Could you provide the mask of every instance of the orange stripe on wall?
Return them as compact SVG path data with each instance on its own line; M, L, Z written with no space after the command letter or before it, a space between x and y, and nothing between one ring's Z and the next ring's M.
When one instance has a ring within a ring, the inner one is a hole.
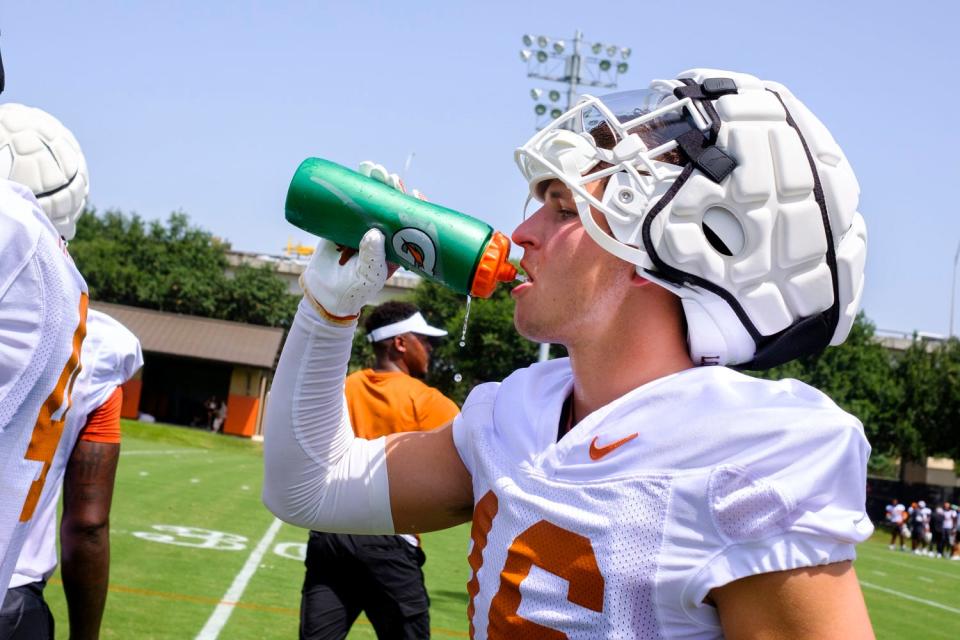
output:
M255 434L256 420L260 400L256 397L230 394L227 400L227 416L223 429L224 433L251 437Z
M139 415L139 405L142 386L142 379L137 378L129 380L121 386L123 393L123 402L121 408L121 417L128 419L136 419Z

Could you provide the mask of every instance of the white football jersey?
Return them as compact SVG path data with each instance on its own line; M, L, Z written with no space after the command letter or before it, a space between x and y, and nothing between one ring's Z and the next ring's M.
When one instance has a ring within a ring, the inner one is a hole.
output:
M471 638L722 638L716 610L703 602L711 589L753 574L852 560L855 546L874 530L865 512L866 465L870 450L860 423L815 389L794 380L774 382L755 379L722 367L697 367L645 384L586 417L557 442L561 409L574 384L568 359L558 359L515 372L502 383L483 384L472 391L453 427L456 446L472 477L475 498L469 580Z
M82 369L74 389L73 404L62 437L62 445L55 456L37 512L29 528L9 586L13 588L33 582L46 581L53 572L57 563L56 541L57 537L57 503L61 492L63 476L74 447L89 415L107 401L117 387L130 379L143 364L141 347L138 339L122 324L105 313L90 309L87 320L87 334L81 353Z
M30 191L17 183L0 179L0 585L6 587L22 544L25 527L34 516L52 464L61 442L61 434L71 406L71 395L78 372L81 347L84 336L87 305L87 287L68 254L65 245Z

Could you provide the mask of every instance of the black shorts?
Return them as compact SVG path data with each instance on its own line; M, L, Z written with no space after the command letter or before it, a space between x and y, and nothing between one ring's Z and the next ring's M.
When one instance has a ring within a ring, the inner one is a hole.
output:
M36 582L7 590L0 612L0 640L52 640L54 636L54 619L43 597L44 582Z
M300 634L301 640L331 640L344 638L361 611L365 613L380 640L429 638L429 600L424 583L421 567L426 559L421 549L410 544L399 536L366 536L310 532L305 563L307 569L302 592Z

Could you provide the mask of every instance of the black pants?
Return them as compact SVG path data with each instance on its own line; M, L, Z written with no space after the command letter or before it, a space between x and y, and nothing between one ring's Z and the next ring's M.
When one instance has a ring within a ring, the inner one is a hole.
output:
M425 560L424 552L398 536L364 536L310 532L305 563L307 569L302 592L300 632L300 640L342 640L362 610L368 617L380 640L408 640L429 638L429 598L426 592L421 567Z
M43 597L44 582L36 582L7 590L0 612L0 640L52 640L54 636L54 619Z

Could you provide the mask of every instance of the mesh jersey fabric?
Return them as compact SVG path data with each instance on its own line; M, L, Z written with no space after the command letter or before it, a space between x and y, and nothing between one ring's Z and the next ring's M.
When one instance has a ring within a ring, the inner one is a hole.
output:
M10 580L11 587L48 579L57 565L56 541L57 505L62 487L62 479L74 447L83 432L94 428L85 439L98 442L119 443L119 412L122 401L122 396L119 386L133 376L143 363L140 341L123 325L105 313L90 309L87 320L87 334L81 353L82 368L73 392L73 406L64 427L61 444L53 460L35 517L25 531L23 547ZM90 425L94 420L102 423Z
M6 588L22 545L27 525L36 514L39 491L49 485L47 473L54 455L61 445L62 420L70 415L71 395L79 368L79 352L85 332L87 287L66 250L65 245L28 189L10 181L0 180L0 586Z
M535 637L547 627L575 638L721 638L716 609L702 602L711 589L750 575L854 559L854 545L870 536L873 527L865 513L866 461L870 451L860 423L817 390L793 380L774 382L755 379L722 367L697 367L645 384L589 415L557 441L556 436L562 404L574 386L568 359L558 359L515 372L502 383L483 384L472 391L452 429L456 447L472 477L475 505L470 564L471 627L474 638Z
M345 384L345 395L349 413L355 434L359 437L373 439L393 433L430 430L448 423L460 412L458 406L438 390L403 372L378 372L371 369L364 369L347 376Z

